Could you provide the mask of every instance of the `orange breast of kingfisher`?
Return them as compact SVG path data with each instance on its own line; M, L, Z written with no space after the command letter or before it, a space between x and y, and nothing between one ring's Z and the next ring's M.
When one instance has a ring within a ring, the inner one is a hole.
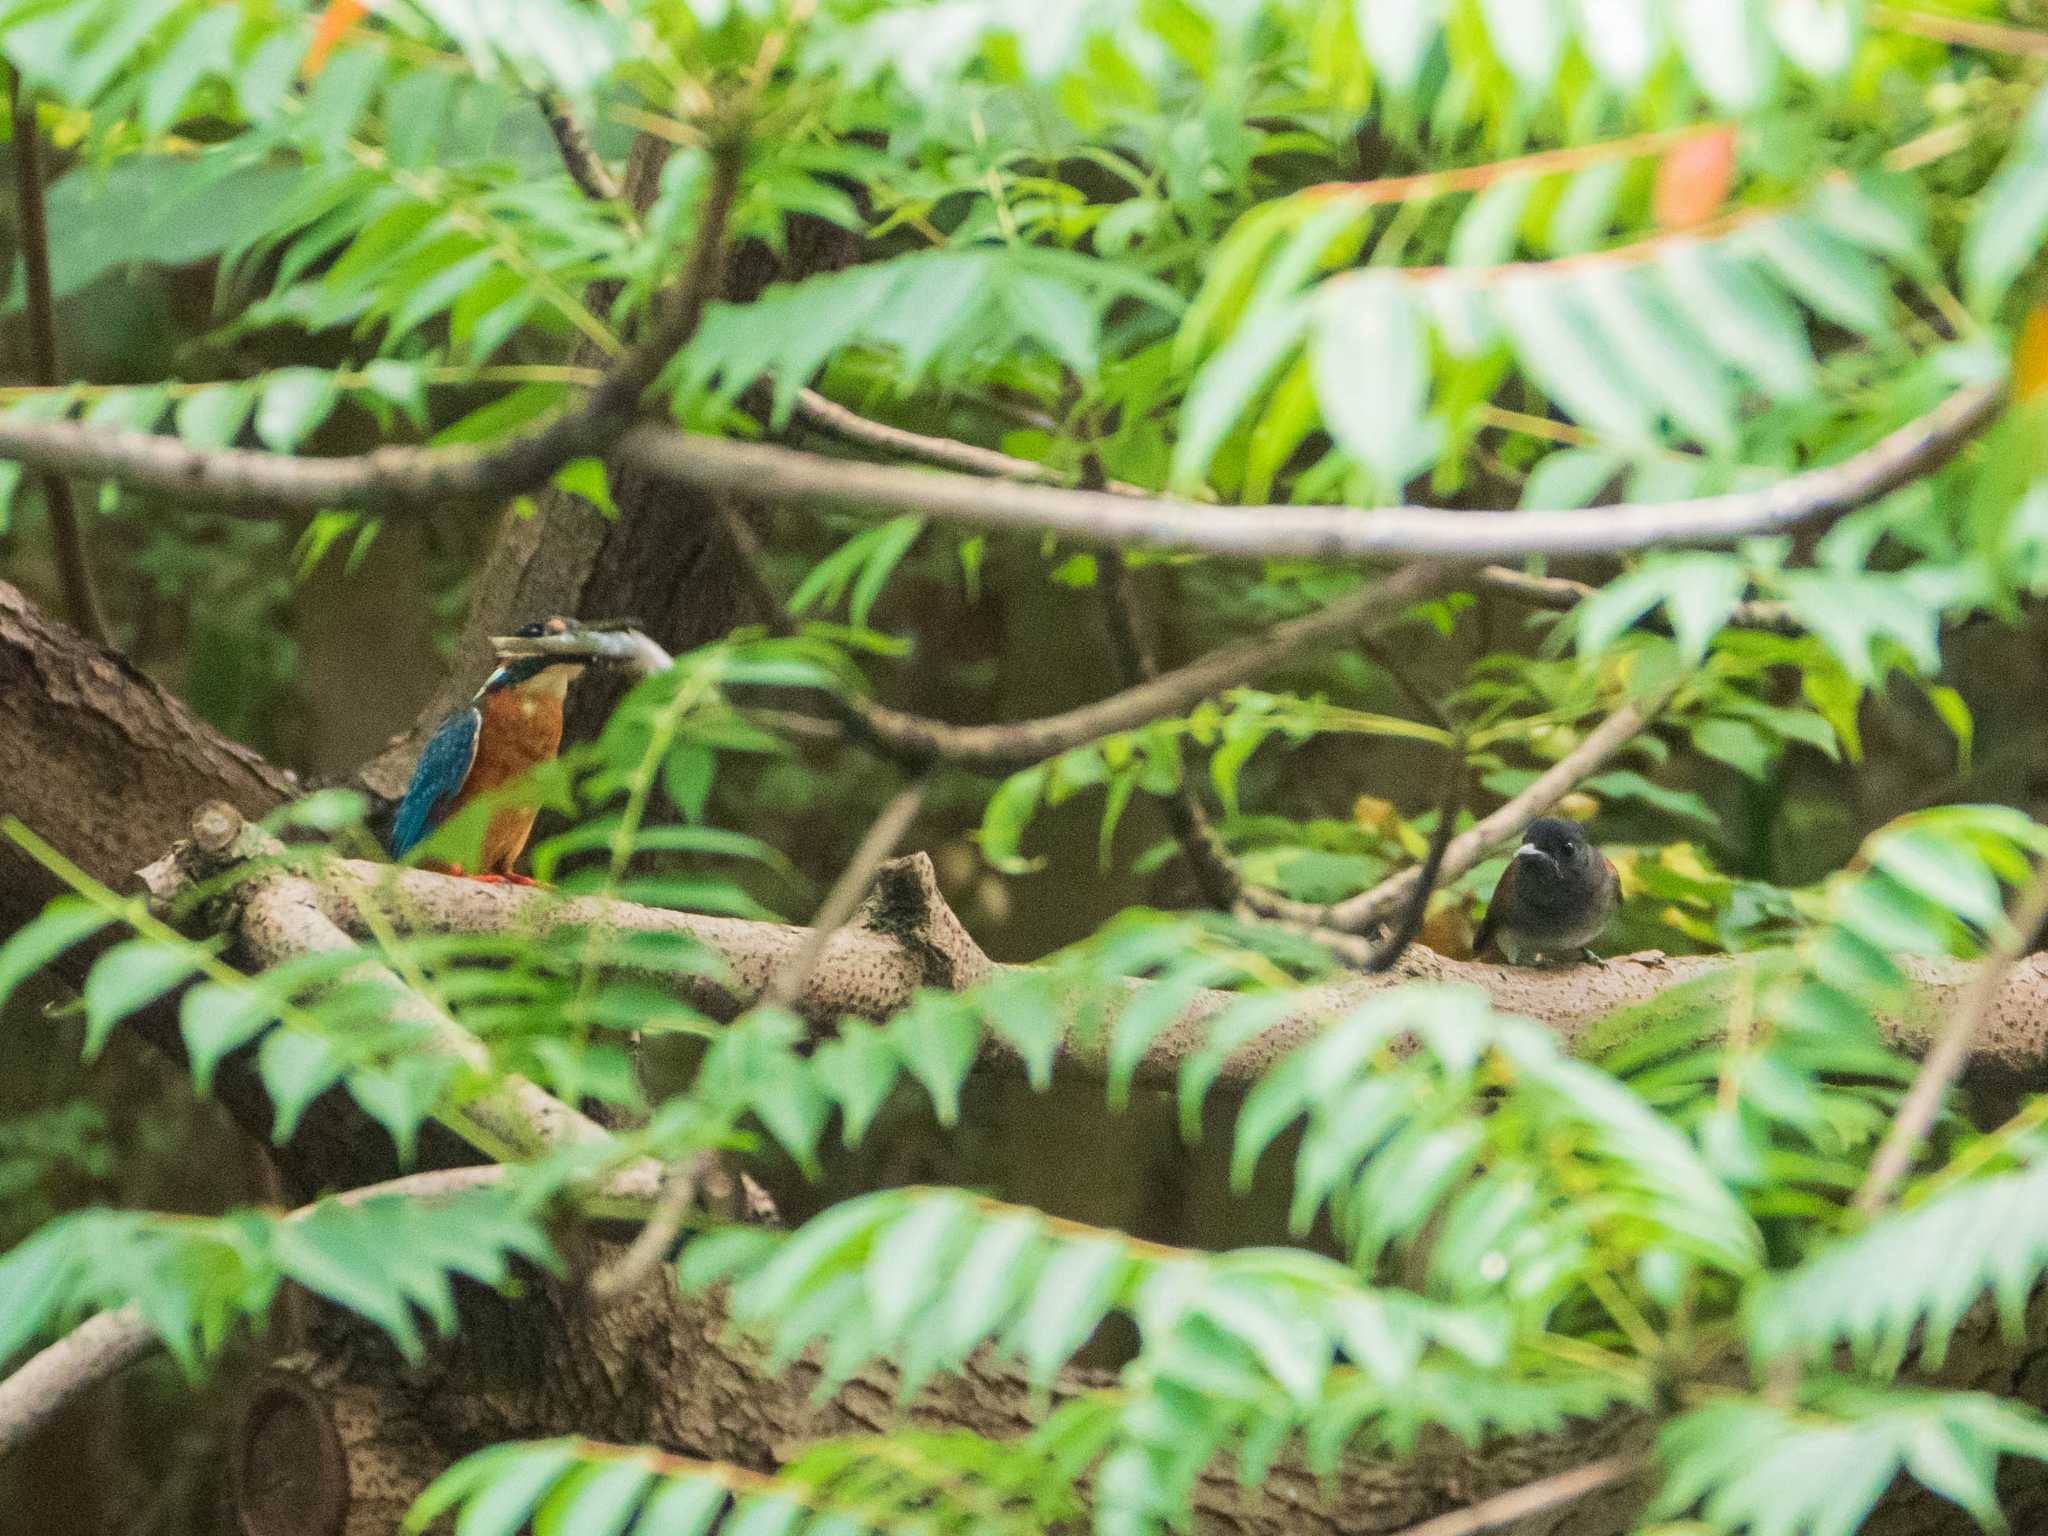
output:
M450 813L458 811L474 797L510 783L557 754L563 730L563 701L560 694L544 689L503 688L485 696L476 758ZM537 815L537 807L507 804L494 811L485 834L477 873L509 875L526 844Z

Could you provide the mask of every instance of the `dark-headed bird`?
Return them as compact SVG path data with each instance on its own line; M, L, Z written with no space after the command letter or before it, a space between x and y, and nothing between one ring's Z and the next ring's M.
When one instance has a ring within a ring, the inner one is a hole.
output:
M1620 906L1619 876L1612 863L1591 843L1578 822L1549 817L1533 820L1496 886L1472 950L1476 958L1495 942L1511 964L1540 955L1549 959L1584 952L1604 934Z
M403 857L437 826L478 796L506 785L555 756L562 736L564 703L568 687L583 670L583 662L539 656L503 659L468 704L441 723L425 746L393 822L388 847L393 858ZM538 807L506 804L494 811L484 834L476 880L533 884L512 870L531 834ZM529 638L568 633L575 627L569 619L553 618L523 626L514 633ZM447 873L465 874L459 867L446 866Z

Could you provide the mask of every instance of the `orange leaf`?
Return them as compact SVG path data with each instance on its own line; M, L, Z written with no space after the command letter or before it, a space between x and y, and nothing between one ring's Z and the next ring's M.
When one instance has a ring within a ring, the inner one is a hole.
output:
M301 66L302 77L310 79L319 73L333 49L369 10L365 0L329 0L318 22L310 45Z
M2048 389L2048 306L2037 305L2028 312L2014 350L2013 388L2015 400L2024 401L2037 397Z
M1658 164L1652 195L1652 210L1659 227L1668 230L1684 229L1703 222L1718 212L1733 182L1735 169L1735 129L1730 125L1684 139L1667 151Z

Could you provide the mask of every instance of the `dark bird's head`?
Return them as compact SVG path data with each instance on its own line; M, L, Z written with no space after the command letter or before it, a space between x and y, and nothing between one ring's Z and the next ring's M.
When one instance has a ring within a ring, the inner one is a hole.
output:
M1545 816L1530 823L1514 856L1516 862L1546 867L1561 874L1592 867L1601 858L1579 822Z
M521 656L503 658L497 668L487 677L478 694L479 698L509 688L534 687L544 692L559 694L584 670L586 662L580 657ZM581 628L575 620L556 616L519 626L512 634L521 638L537 638L575 633Z

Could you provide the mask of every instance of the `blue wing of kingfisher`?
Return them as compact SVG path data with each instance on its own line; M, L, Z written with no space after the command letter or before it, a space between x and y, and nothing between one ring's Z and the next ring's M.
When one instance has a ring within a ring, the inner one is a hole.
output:
M474 798L489 795L518 780L557 754L562 733L564 700L569 683L584 669L582 661L541 655L505 658L491 673L468 706L443 721L425 746L392 825L388 846L393 857L403 857L421 843L438 824ZM535 825L537 805L515 800L497 807L484 830L474 879L533 883L512 871ZM530 637L568 633L572 621L553 618L520 627L518 635ZM451 864L446 872L463 873Z
M423 750L391 829L388 848L393 857L403 857L421 842L455 805L477 755L482 725L482 711L474 703L450 716L435 732Z

